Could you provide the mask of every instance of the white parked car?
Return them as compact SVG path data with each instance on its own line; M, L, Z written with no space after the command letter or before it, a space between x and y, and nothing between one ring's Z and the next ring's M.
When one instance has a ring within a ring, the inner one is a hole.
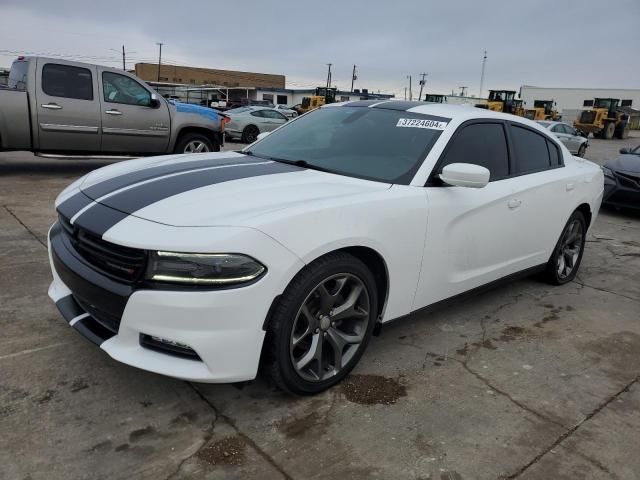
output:
M287 122L289 120L284 114L273 108L269 108L258 106L249 106L232 109L224 113L229 117L229 121L226 126L225 131L227 137L233 139L238 139L245 143L251 143L255 141L260 133L270 132Z
M581 133L567 123L552 121L538 121L537 123L549 130L564 144L571 153L580 157L584 157L586 149L589 145L587 137L580 134Z
M603 171L595 164L575 157L545 129L531 121L510 115L465 107L397 101L364 101L325 106L267 135L243 151L145 158L114 164L90 173L63 190L55 203L59 218L48 234L53 279L49 294L68 323L118 361L157 373L199 382L234 382L254 379L261 357L267 371L283 389L305 394L320 392L341 380L360 359L376 326L503 279L540 272L554 285L571 281L579 268L587 232L598 214L603 192Z
M293 109L285 105L276 105L274 108L284 115L289 118L294 118L298 116L298 112Z

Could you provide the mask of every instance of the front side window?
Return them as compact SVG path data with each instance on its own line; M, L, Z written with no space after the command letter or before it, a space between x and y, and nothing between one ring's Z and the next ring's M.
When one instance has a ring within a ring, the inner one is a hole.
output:
M509 176L509 158L504 128L501 123L480 123L464 126L460 132L454 136L445 152L436 174L441 173L444 166L454 163L468 163L477 165L487 168L490 173L490 181L498 180Z
M278 160L306 162L311 168L315 167L339 174L389 183L409 184L415 174L450 119L402 111L373 108L343 106L320 108L285 125L250 147L250 153L260 157Z
M134 105L143 106L150 106L151 102L151 94L137 82L126 76L110 72L103 72L102 76L103 86L103 95L106 102Z
M518 173L530 173L550 168L550 161L546 138L539 134L522 127L512 125L511 130L511 138L517 161L517 169Z
M93 100L93 90L92 75L89 69L79 67L49 63L45 65L42 70L42 89L44 93L50 96L60 97L83 100Z
M271 110L263 110L265 111L261 111L266 118L270 118L278 120L286 120L286 117L279 112Z

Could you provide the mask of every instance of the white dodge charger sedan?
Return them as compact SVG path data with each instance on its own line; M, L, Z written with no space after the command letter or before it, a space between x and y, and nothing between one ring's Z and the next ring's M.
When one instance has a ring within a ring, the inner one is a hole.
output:
M526 119L470 107L395 101L358 101L326 106L290 122L241 151L146 158L106 166L79 179L62 192L55 203L59 218L49 231L49 249L53 280L49 292L66 322L116 360L157 373L199 382L237 382L254 378L260 364L281 388L301 394L317 393L340 381L358 363L376 326L498 281L538 272L554 285L572 281L579 267L587 233L599 210L603 189L602 169L590 162L573 156L549 131Z

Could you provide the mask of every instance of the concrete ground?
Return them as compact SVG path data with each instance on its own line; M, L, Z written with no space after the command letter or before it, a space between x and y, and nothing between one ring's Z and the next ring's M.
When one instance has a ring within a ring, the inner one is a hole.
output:
M589 238L578 280L563 287L551 287L532 279L514 282L432 314L419 314L387 327L375 338L354 373L340 386L312 398L290 397L270 387L262 377L247 385L202 385L169 379L117 363L69 328L46 296L50 276L45 245L47 228L54 221L53 198L71 180L109 162L90 160L44 160L22 153L0 153L0 475L0 479L295 479L320 478L368 479L640 479L640 216L603 210ZM615 156L620 147L638 144L639 138L626 140L593 140L586 156L599 162Z

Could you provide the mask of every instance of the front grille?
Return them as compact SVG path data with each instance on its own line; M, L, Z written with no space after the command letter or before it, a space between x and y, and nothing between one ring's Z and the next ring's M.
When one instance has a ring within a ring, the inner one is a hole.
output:
M95 321L114 334L118 334L119 327L121 320L119 316L111 314L88 302L74 295L74 298L80 307L90 315Z
M593 124L595 120L595 113L597 112L591 111L583 111L581 114L580 119L580 123L583 124Z
M60 215L60 223L65 233L70 240L74 248L79 255L97 270L112 278L130 283L135 282L143 275L146 264L146 254L144 250L121 246L106 241L99 237L85 230L75 227L64 217Z
M638 176L616 172L616 175L622 186L629 188L633 188L637 189L640 188L640 176Z

